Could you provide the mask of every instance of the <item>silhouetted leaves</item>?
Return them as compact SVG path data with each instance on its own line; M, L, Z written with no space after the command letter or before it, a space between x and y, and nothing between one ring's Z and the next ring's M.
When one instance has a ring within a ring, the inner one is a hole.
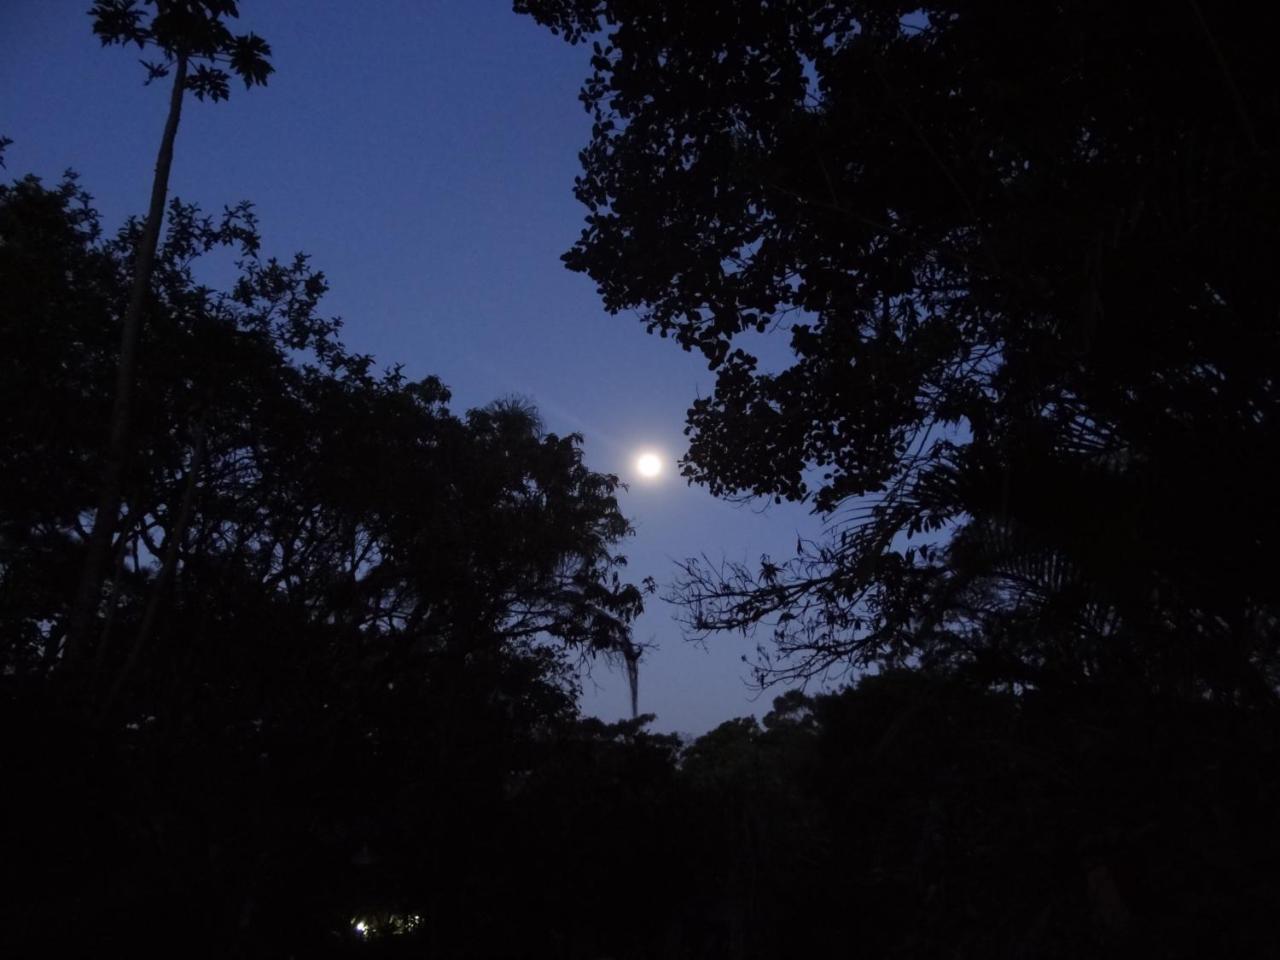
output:
M267 77L273 70L267 59L271 52L270 46L260 36L251 33L233 38L230 55L230 65L234 73L241 77L247 89L256 84L265 86Z
M154 48L164 56L163 61L140 61L148 73L147 84L165 75L176 58L182 57L192 63L186 85L199 99L223 100L229 96L229 81L232 76L238 77L248 89L255 85L265 85L273 69L269 61L271 49L268 43L254 33L232 34L225 21L239 17L238 4L216 0L101 0L96 0L89 12L93 20L93 31L104 45L136 45L139 49Z
M1276 218L1280 186L1272 156L1280 142L1280 116L1267 40L1229 5L1156 12L1104 3L911 5L878 2L770 4L525 0L515 5L572 40L598 37L581 98L595 120L575 192L589 213L566 264L593 277L610 311L639 310L648 328L701 353L717 375L715 392L692 403L684 475L720 496L804 500L828 518L832 535L822 550L753 570L692 563L674 597L689 606L694 628L771 628L765 679L880 663L970 663L1019 682L1072 683L1101 679L1198 695L1267 698L1275 685L1280 605L1268 546L1280 532L1276 368L1279 364ZM767 331L791 348L785 361L757 336Z
M587 468L578 438L546 434L531 407L503 402L456 417L447 410L448 391L433 377L415 382L346 350L336 338L339 323L316 313L326 283L302 255L288 261L261 258L253 210L239 204L214 217L175 199L146 298L135 456L124 478L122 516L111 544L112 570L90 627L92 684L71 683L61 650L94 491L93 453L100 447L115 363L115 321L127 296L138 221L103 239L88 199L70 179L52 191L31 178L0 188L0 334L10 346L0 366L0 651L5 709L56 714L21 764L70 762L71 744L84 740L94 756L51 790L72 789L121 820L114 829L90 824L83 835L46 820L38 835L71 859L105 857L130 878L113 911L92 921L108 943L161 903L223 902L236 915L268 911L251 925L255 936L319 940L384 882L408 892L438 930L445 921L422 901L469 858L455 831L458 817L482 829L513 770L520 770L541 731L572 719L577 680L571 656L631 656L630 622L641 610L642 592L620 579L617 546L631 531L614 498L618 480ZM227 294L194 279L199 258L221 248L235 255L241 275ZM110 800L125 781L138 810ZM181 881L161 884L159 863L182 872ZM235 928L206 928L225 944ZM352 857L378 865L353 875Z
M651 731L652 715L612 724L577 716L575 658L638 659L629 628L654 582L625 583L617 479L588 469L578 437L549 435L530 402L510 398L455 416L446 386L348 351L319 307L328 285L306 256L265 257L248 203L212 215L175 198L154 268L143 276L134 448L122 472L105 581L90 596L84 656L71 671L64 643L84 553L142 220L107 236L74 176L49 189L31 177L0 187L0 758L6 779L0 927L16 955L638 957L1160 957L1277 956L1277 605L1269 552L1275 535L1274 233L1276 109L1263 32L1199 4L1157 15L1106 5L683 4L600 0L522 0L518 5L576 42L598 34L584 100L597 114L579 191L592 216L570 262L598 279L610 308L641 306L651 327L706 355L718 389L692 408L689 475L723 494L810 498L831 518L828 538L749 565L688 563L681 593L696 631L774 626L760 645L764 681L842 667L891 666L832 693L785 692L764 719L734 718L695 740ZM159 47L151 78L192 57L191 89L214 100L267 78L266 44L225 30L237 4L103 1L92 10L102 42ZM199 282L200 258L220 251L237 275L225 292ZM780 366L752 338L786 326L792 359Z
M140 60L140 62L147 71L148 75L145 83L148 85L152 82L158 79L163 79L169 75L169 66L166 64Z

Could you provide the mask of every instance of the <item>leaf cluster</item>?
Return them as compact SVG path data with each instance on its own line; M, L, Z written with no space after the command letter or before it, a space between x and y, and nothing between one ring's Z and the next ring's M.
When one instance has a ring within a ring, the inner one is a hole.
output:
M184 86L200 99L224 100L229 97L231 77L240 79L247 90L256 85L264 86L273 69L269 61L271 46L255 33L233 34L226 22L239 17L238 4L232 0L142 0L96 0L89 13L93 20L93 31L104 45L136 45L139 50L154 49L162 59L140 61L147 72L147 84L167 76L179 57L191 64Z

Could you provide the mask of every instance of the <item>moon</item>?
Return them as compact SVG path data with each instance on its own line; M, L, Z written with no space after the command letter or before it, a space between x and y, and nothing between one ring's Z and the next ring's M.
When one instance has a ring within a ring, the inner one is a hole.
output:
M650 479L657 477L660 473L662 469L662 462L657 454L650 452L646 452L639 455L636 461L636 468L641 476Z

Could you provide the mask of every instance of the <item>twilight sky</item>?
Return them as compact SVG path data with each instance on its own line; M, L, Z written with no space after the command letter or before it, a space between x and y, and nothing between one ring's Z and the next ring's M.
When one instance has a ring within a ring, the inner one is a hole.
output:
M583 433L588 464L631 483L621 502L638 533L626 547L631 577L671 581L674 560L699 554L741 560L789 557L799 531L810 536L819 526L803 506L741 507L719 502L675 476L686 407L714 383L702 360L646 332L634 316L607 316L589 279L566 271L558 257L578 237L584 211L571 192L591 123L576 99L590 51L571 47L510 10L510 0L242 0L238 31L253 30L272 44L275 72L266 88L234 87L229 103L185 102L170 192L213 211L244 198L255 202L267 256L307 251L332 284L323 312L344 317L346 343L386 364L402 362L408 376L438 375L452 390L457 412L514 393L535 401L550 431ZM72 166L113 230L127 214L144 212L168 92L164 82L145 89L136 49L102 48L90 32L89 0L3 0L0 4L0 133L16 141L7 153L8 178L33 172L51 181ZM765 712L777 689L757 698L745 685L742 657L754 644L740 637L717 638L707 650L683 641L673 608L655 598L635 628L637 640L658 643L641 667L640 709L657 714L656 729L700 733L730 717ZM623 678L599 665L586 683L583 711L612 720L629 712ZM657 483L636 477L633 460L643 448L667 455L667 472Z

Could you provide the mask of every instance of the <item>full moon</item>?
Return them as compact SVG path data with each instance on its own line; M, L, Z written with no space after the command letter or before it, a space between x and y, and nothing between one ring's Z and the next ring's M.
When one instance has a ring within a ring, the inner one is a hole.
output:
M636 465L637 469L641 476L648 478L656 477L661 471L662 465L660 458L654 453L648 452L642 454L637 458Z

